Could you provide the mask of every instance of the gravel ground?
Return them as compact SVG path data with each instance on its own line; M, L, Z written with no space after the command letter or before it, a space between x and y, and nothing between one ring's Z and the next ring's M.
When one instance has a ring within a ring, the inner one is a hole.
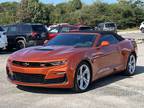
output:
M138 44L143 43L144 43L144 33L142 33L139 31L135 31L131 32L127 32L129 33L125 32L121 32L117 33L119 34L126 38L131 38L135 39Z
M124 76L120 75L119 74L110 76L97 81L92 84L88 92L83 93L75 94L69 89L54 89L42 88L22 87L18 87L14 85L7 81L6 76L5 66L7 58L8 58L9 54L4 52L0 54L0 108L144 108L144 58L144 54L143 52L144 48L144 44L139 44L138 47L139 51L138 55L138 59L136 75L129 77ZM133 37L132 35L135 37L140 35L140 37L144 36L144 34L138 33L133 34L134 33L129 33L125 34L121 34L127 37Z

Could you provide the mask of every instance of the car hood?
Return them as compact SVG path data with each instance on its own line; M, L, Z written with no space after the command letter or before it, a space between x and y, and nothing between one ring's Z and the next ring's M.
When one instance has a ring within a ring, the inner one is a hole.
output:
M80 49L86 49L84 48L77 48L66 46L40 46L36 47L26 48L18 51L12 54L10 57L11 58L14 60L19 61L29 61L31 62L36 61L34 62L39 61L44 61L42 62L46 61L61 60L67 59L70 56L76 53L80 52Z

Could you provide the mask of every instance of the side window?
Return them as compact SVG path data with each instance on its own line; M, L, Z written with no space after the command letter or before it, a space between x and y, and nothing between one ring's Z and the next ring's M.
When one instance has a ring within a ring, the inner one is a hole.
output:
M98 28L101 28L102 26L102 24L100 24L99 23Z
M77 30L79 28L75 27L70 27L70 30Z
M125 40L122 36L115 34L115 37L119 42Z
M31 30L31 26L27 25L22 25L18 28L20 28L22 33L29 33L33 30Z
M45 26L41 25L32 25L32 27L33 31L43 33L41 32L45 32Z
M99 41L97 46L98 46L102 43L100 42L107 41L111 44L117 44L119 41L111 34L107 35L105 35L101 37Z
M8 33L17 33L18 29L17 31L17 26L10 26L8 29Z
M70 28L68 27L62 27L61 32L63 33L71 31L70 30Z

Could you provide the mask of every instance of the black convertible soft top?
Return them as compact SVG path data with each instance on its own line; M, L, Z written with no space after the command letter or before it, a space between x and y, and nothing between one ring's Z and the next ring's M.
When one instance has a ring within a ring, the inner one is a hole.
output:
M97 33L103 36L110 34L114 36L120 41L124 40L126 39L114 32L108 31L103 31L89 30L82 30L80 31L73 31L74 33L78 32L76 33Z

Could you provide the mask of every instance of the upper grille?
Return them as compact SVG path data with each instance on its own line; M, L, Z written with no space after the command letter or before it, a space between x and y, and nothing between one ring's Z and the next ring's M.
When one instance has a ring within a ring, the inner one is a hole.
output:
M47 67L54 66L50 63L46 63L32 62L24 62L16 61L11 62L14 64L12 65L15 65L25 67Z

